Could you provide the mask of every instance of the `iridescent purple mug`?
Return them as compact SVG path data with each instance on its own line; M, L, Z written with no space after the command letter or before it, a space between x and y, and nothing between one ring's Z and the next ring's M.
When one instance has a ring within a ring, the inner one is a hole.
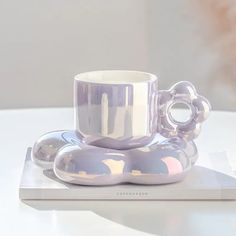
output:
M182 81L174 85L168 90L158 90L158 77L150 73L135 71L111 70L109 71L95 71L78 74L75 78L74 85L74 91L75 123L77 133L82 136L85 143L101 147L116 149L127 149L145 146L151 142L158 133L167 138L174 137L179 137L188 141L197 137L200 131L201 123L208 117L210 110L210 103L203 97L198 95L194 87L190 82ZM187 121L182 122L175 120L170 111L173 106L178 103L187 105L191 111L191 115Z

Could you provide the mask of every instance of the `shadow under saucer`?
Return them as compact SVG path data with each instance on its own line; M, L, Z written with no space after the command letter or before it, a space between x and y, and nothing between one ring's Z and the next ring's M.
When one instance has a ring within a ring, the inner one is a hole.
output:
M229 215L236 221L236 208L235 201L186 201L187 199L183 201L168 201L164 200L158 201L130 201L122 200L124 201L110 200L106 201L96 200L65 201L61 200L46 200L42 201L32 200L24 200L23 202L29 206L38 210L49 211L47 210L68 211L77 211L79 215L86 211L90 211L110 221L133 229L152 234L169 235L185 235L196 222L201 222L202 227L208 222L217 222L214 226L215 231L218 227L220 231L221 229L222 222L225 222L225 217ZM223 183L228 186L228 190L220 190L222 195L227 194L233 194L235 200L236 198L236 179L232 177L210 169L199 166L195 166L189 175L184 179L190 184L197 174L200 178L199 182L204 181L201 176L216 180L215 184ZM47 175L47 177L66 185L69 190L79 186L64 183L56 178L51 169L43 172ZM149 186L151 189L152 187L161 189L171 185L162 185L158 186ZM210 192L206 185L206 189L202 188L202 191ZM104 187L100 187L102 192L104 188L111 188L108 186ZM182 183L170 184L173 185L178 185ZM194 236L194 231L190 233ZM234 190L230 188L234 186ZM88 188L95 188L91 186ZM211 197L209 194L209 200Z

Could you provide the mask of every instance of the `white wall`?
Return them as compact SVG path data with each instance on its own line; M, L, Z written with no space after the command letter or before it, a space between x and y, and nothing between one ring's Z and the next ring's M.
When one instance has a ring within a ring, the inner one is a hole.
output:
M0 108L42 107L49 106L71 106L73 93L73 76L79 72L101 69L123 69L142 70L159 74L161 78L160 84L162 88L167 88L173 83L180 80L189 80L196 84L197 88L210 99L215 109L236 109L236 99L233 88L223 87L213 82L210 74L215 67L217 57L212 49L204 46L204 39L201 35L198 19L190 2L185 0L162 1L158 0L60 0L0 0ZM228 96L224 96L227 91Z

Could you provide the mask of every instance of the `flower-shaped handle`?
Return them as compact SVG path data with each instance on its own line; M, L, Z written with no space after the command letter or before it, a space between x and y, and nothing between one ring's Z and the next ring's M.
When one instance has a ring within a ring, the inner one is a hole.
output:
M202 122L206 120L209 115L211 108L210 104L207 99L202 96L198 95L194 86L190 82L186 81L182 81L172 86L169 90L163 90L159 91L159 103L160 123L159 130L160 134L166 137L173 137L177 136L186 140L191 140L196 138L200 134L201 126ZM189 119L184 122L180 122L174 119L171 114L170 109L176 104L185 104L191 111L191 115Z

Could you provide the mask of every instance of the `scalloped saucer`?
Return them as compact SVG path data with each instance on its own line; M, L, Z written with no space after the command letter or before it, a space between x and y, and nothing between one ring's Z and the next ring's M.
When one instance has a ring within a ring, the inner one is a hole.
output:
M84 143L82 137L74 131L63 130L48 133L40 137L33 147L31 156L34 163L46 169L52 168L56 176L61 180L69 183L83 185L110 185L123 183L146 184L144 185L157 184L166 184L181 181L186 175L198 158L198 153L196 145L192 140L188 142L180 138L164 138L158 134L152 143L143 147L125 150L120 150L98 147Z

